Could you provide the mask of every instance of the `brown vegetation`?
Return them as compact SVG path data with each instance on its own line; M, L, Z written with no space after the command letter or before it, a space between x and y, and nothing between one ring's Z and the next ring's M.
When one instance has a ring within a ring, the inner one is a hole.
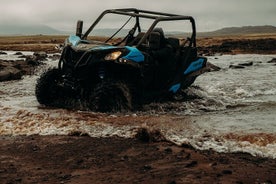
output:
M197 42L200 52L204 54L213 54L214 52L221 53L233 54L238 53L243 53L276 54L276 34L270 33L272 34L256 34L236 35L205 37L198 37ZM64 43L67 36L56 36L38 35L33 36L0 36L0 51L10 50L19 51L44 51L50 53L60 52L57 46ZM247 45L251 45L251 49L248 49Z

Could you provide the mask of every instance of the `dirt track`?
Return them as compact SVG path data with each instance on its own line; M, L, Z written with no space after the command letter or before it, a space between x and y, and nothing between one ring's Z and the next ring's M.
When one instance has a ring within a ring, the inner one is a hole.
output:
M221 154L211 151L197 151L187 145L179 147L167 142L142 142L136 139L125 139L116 137L102 138L98 138L71 136L51 136L7 137L1 137L0 158L0 179L1 183L106 183L164 183L168 184L181 183L276 183L276 160L266 159L251 156L243 153Z

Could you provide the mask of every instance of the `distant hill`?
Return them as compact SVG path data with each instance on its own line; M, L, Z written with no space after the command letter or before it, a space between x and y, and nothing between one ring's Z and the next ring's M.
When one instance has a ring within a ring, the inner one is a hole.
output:
M39 34L52 35L57 35L64 34L64 32L57 30L48 26L42 25L24 25L20 24L8 25L1 25L0 23L0 35L35 35Z
M234 35L251 34L261 34L272 33L276 33L276 27L274 26L267 25L263 26L252 26L234 27L228 27L220 29L215 31L209 32L201 32L197 34L200 36L219 36Z
M36 35L40 34L47 35L65 35L74 34L75 29L74 31L73 29L71 33L58 30L48 26L44 25L25 25L21 24L7 25L0 24L0 35ZM276 33L276 26L266 25L264 26L254 26L232 27L228 27L220 29L215 31L209 32L198 32L197 35L200 36L204 37L209 36L221 36L232 35L253 34L258 34L263 33L261 34L272 33ZM93 34L100 36L110 36L114 34L117 30L118 29L97 29L93 31ZM127 34L129 30L123 29L115 36L117 37L121 37ZM169 32L168 35L180 36L182 35L183 37L183 33L181 33L177 31L173 32ZM187 36L187 34L184 34L184 36Z

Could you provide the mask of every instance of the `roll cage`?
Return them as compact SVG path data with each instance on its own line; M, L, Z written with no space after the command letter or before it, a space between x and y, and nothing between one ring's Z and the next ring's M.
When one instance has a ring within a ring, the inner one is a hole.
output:
M82 40L86 40L88 36L90 33L106 14L115 14L124 15L132 17L134 17L136 20L135 26L132 28L133 34L138 28L138 32L141 32L140 22L140 18L153 19L154 21L141 39L137 44L136 47L139 47L148 37L158 23L162 21L171 21L182 20L186 20L190 21L192 29L192 34L190 38L190 45L188 46L195 47L196 47L196 30L195 21L193 17L174 14L166 13L151 11L144 10L132 8L128 8L126 9L112 9L106 10L102 13L100 15L88 29L81 37Z

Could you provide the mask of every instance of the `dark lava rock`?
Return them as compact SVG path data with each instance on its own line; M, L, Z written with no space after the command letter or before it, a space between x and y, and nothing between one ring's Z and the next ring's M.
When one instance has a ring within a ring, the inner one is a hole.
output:
M162 133L158 130L150 130L146 128L139 128L135 136L137 139L143 142L155 142L164 141L165 139L165 138Z
M240 66L252 66L253 64L252 60L251 62L247 62L238 64Z
M0 55L7 55L7 53L2 51L0 51Z
M39 61L43 61L47 59L47 55L48 56L46 52L42 51L38 52L36 52L32 55L36 57L34 58Z
M229 68L236 69L244 69L246 67L239 65L230 65Z
M275 63L276 65L276 58L273 58L273 59L267 62L268 63Z
M54 54L54 55L47 57L50 59L55 60L59 60L61 56L60 54Z
M23 55L23 53L21 52L17 52L13 55Z
M41 54L42 55L38 54L30 56L26 56L25 60L0 60L0 81L15 80L21 79L23 75L29 75L34 74L35 67L40 65L43 64L40 60L43 58L45 58L45 55ZM20 54L19 52L18 55Z
M220 45L215 45L204 47L198 47L199 53L200 53L207 56L212 56L216 54L214 53L219 53L230 54L235 53L235 51L241 52L244 53L266 53L268 54L275 53L276 43L276 39L270 38L265 38L263 39L255 39L257 40L252 39L234 40L228 39L230 40L224 40L222 44Z
M242 69L249 66L253 66L253 62L252 61L250 62L240 63L236 65L230 65L229 68L236 69Z
M0 82L2 81L13 80L22 79L20 78L24 75L23 74L20 70L16 68L11 66L8 66L3 69L0 69Z

